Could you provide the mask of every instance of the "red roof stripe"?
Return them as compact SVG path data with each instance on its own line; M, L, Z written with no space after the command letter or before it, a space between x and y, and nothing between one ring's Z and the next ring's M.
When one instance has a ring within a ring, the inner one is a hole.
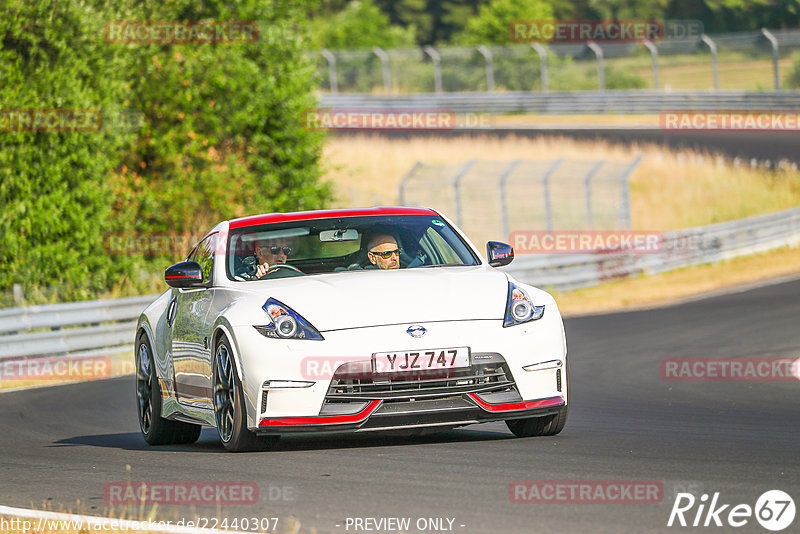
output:
M258 215L235 219L230 221L230 229L235 229L266 224L329 218L363 216L419 215L433 215L437 213L431 209L421 208L399 207L377 207L375 208L347 209L321 210L285 213L275 213Z

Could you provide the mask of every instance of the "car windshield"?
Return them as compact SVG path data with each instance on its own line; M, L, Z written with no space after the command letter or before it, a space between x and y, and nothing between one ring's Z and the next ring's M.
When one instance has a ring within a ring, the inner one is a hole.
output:
M232 230L229 236L226 270L230 279L240 281L351 271L375 270L381 268L381 259L401 269L465 265L479 265L479 260L470 248L446 221L434 215L337 217L253 226ZM270 273L256 277L257 266L264 262L265 257L270 259ZM377 257L375 252L383 253L389 258ZM384 244L376 246L376 241Z

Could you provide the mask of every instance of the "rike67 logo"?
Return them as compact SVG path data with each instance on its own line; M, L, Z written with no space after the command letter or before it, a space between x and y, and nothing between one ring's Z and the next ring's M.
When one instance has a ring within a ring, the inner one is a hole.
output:
M674 502L667 526L695 527L726 526L737 528L748 524L753 517L764 528L771 531L782 531L791 525L794 521L796 510L794 501L787 493L780 490L770 490L760 495L753 508L748 504L733 505L721 502L719 492L715 492L709 502L709 494L702 494L698 500L692 493L679 493Z

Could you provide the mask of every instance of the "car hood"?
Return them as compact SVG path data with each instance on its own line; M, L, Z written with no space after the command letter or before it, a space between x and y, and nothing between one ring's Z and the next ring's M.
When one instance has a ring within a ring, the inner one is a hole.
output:
M373 270L327 274L247 283L259 286L251 288L261 297L260 305L271 296L293 309L321 331L391 324L450 320L503 319L507 296L507 275L486 266L467 267L453 266L392 271Z

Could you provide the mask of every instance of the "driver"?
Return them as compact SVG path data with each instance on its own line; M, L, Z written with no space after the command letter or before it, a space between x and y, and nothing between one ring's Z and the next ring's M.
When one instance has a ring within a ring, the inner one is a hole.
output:
M259 278L270 272L274 272L277 264L286 264L288 258L296 249L296 244L293 240L285 238L275 238L277 239L261 240L256 242L254 248L255 253L258 263L256 271L251 278Z
M393 236L386 234L377 234L370 238L367 245L368 257L369 261L374 265L383 270L399 268L400 253L401 251L396 240Z

